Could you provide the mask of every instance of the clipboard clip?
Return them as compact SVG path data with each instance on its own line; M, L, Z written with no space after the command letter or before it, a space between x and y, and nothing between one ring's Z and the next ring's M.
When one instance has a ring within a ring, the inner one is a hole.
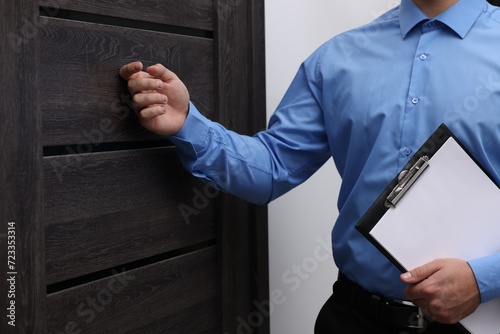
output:
M387 198L385 202L385 207L390 208L395 207L398 202L406 192L413 184L423 172L429 165L429 156L423 156L409 169L401 171L398 177L398 182Z

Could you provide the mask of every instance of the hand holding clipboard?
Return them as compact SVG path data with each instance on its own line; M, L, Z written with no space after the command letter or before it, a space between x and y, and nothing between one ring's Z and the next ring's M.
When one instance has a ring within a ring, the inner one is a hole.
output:
M418 267L438 258L457 258L467 261L483 257L500 252L500 190L463 147L446 126L441 125L426 142L397 177L387 187L355 227L403 272ZM500 299L495 299L487 303L481 304L475 312L461 321L461 326L470 333L479 334L500 334Z

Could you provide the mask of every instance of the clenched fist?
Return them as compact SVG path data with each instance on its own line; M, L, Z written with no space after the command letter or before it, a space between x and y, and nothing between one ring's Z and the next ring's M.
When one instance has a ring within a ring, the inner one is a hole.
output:
M172 72L160 64L152 65L144 71L142 62L134 62L123 66L120 70L120 76L124 79L128 81L128 89L133 98L132 102L141 124L144 128L161 135L172 135L179 131L184 124L188 113L190 99L188 90L182 81Z

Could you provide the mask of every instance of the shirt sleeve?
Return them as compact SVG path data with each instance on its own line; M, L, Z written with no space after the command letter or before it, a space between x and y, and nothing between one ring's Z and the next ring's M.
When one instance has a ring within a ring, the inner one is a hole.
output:
M235 195L253 203L262 204L268 203L304 181L326 162L331 155L326 135L323 114L318 97L319 91L315 82L315 67L311 65L309 70L304 63L300 69L278 108L270 119L268 129L253 136L240 135L204 117L192 103L185 123L181 130L170 138L177 148L184 167L194 175L211 183L222 191Z
M500 275L500 253L495 253L495 254L485 257L473 260L468 262L471 267L473 271L480 291L481 297L481 302L484 303L496 298L500 297L500 287L499 283Z

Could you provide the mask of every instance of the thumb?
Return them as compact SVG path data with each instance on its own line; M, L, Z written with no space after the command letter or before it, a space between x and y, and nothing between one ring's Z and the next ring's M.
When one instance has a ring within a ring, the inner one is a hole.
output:
M442 268L439 265L436 261L434 261L427 264L423 265L405 273L401 274L400 278L404 283L409 284L415 284L420 282L426 279L436 272Z
M169 70L164 66L161 64L157 64L151 66L147 68L147 72L152 76L161 80L164 82L170 82L170 81L178 79L177 75L173 72Z

